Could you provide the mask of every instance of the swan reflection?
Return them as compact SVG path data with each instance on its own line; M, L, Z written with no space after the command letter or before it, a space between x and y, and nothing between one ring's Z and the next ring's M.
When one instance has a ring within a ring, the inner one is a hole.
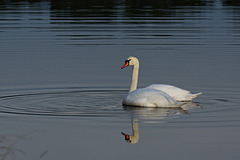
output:
M177 118L181 115L185 114L189 114L189 110L195 109L199 109L201 108L198 104L191 102L189 102L185 104L180 108L162 108L136 107L124 106L125 111L129 112L132 118L131 122L132 126L132 134L128 134L124 132L121 132L125 139L129 144L134 144L138 143L139 139L139 134L138 119L145 121L143 122L160 123L169 118Z
M124 135L126 142L131 143L129 144L133 144L138 143L139 139L139 130L137 121L139 120L136 119L132 119L132 133L134 134L130 135L123 132L120 133L123 135Z

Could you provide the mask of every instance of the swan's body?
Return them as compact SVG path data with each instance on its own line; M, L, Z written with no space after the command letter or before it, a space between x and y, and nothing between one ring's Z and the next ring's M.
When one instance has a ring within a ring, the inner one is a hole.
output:
M190 101L195 98L202 93L191 94L189 91L170 85L162 84L155 84L151 85L145 88L150 88L154 89L161 90L161 91L166 93L173 98L178 101Z
M181 104L167 94L159 90L145 87L147 88L144 88L138 89L128 93L123 100L122 104L125 105L130 106L149 107L176 107Z
M201 94L202 93L192 94L188 91L171 85L159 84L154 84L142 89L137 89L138 76L139 66L139 62L137 58L133 57L129 57L125 62L125 65L121 67L124 68L128 66L133 66L132 79L131 86L129 92L124 98L122 104L125 105L133 106L148 107L177 107L181 105L182 103L178 101L190 101L194 98Z

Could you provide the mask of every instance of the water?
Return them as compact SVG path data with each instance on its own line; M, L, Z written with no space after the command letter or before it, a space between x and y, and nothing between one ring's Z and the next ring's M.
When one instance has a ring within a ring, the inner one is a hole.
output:
M1 44L0 59L0 155L1 159L149 159L209 159L213 160L234 159L239 159L240 141L239 137L240 125L240 84L239 66L240 34L240 6L238 1L204 0L197 0L188 2L170 1L95 1L82 2L72 1L29 1L0 1L0 40ZM140 108L122 107L121 102L129 87L131 69L119 69L129 55L138 57L140 61L139 87L144 87L151 84L158 83L171 84L194 92L202 92L203 94L182 108ZM128 144L121 132L134 136Z

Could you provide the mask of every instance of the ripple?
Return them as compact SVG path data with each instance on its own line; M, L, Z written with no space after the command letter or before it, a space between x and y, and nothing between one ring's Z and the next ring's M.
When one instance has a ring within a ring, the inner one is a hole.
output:
M33 88L29 89L24 89L7 91L4 95L2 91L0 98L0 113L3 113L11 115L15 114L22 115L58 116L91 117L109 117L122 118L126 119L126 117L136 118L143 122L156 123L168 122L170 124L174 126L190 126L198 127L205 126L203 127L222 126L240 126L240 116L239 97L240 95L238 90L226 90L218 89L209 91L205 90L203 95L202 95L197 98L195 103L188 103L181 108L155 108L133 107L123 107L121 103L122 99L127 92L127 90L121 89L83 88L52 88L36 89Z
M115 116L120 114L124 111L121 105L122 96L123 97L126 91L120 90L93 90L89 90L67 91L46 92L36 93L28 93L12 95L6 95L0 97L0 112L3 113L17 114L32 115L37 115L60 116Z
M195 116L190 116L183 119L179 119L178 121L170 122L173 124L177 125L181 124L185 126L192 127L225 127L239 127L240 125L240 108L239 106L240 102L239 98L240 94L239 89L214 88L210 88L209 90L205 90L202 95L197 98L201 103L202 109L198 110L194 110L191 114Z

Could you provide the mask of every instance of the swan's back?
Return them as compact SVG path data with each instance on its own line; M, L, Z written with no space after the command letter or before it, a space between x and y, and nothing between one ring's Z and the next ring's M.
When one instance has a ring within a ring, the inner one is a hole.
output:
M167 94L178 101L190 101L194 98L201 94L202 93L193 94L188 91L171 85L161 84L155 84L151 85L145 88L150 88L154 89L159 90L166 93Z
M174 99L167 94L159 90L154 89L150 88L141 88L143 89L138 89L131 92L127 94L123 100L122 104L125 105L130 106L149 107L176 107L181 103L179 103Z

